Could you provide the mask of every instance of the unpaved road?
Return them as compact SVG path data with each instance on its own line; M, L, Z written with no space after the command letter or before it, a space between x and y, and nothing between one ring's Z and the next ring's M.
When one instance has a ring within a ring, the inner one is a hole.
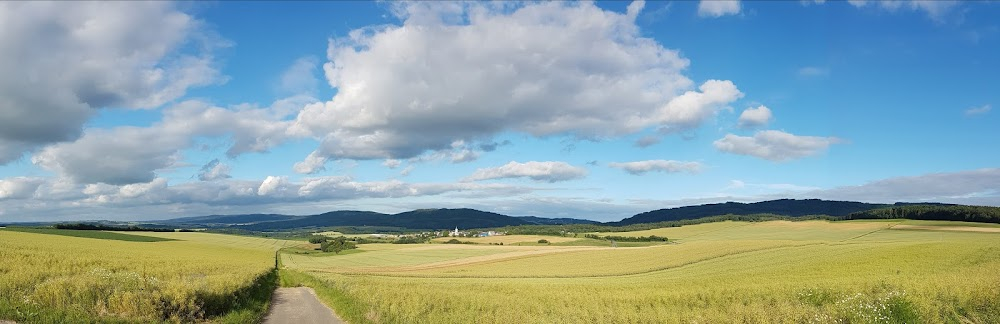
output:
M268 313L263 322L265 324L340 324L344 322L336 316L331 309L319 301L313 289L306 287L297 287L295 288L278 288L275 292L272 299L272 304Z

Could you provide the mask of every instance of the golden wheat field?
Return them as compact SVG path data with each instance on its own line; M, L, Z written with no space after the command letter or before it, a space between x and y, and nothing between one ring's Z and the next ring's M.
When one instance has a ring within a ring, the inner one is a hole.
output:
M30 323L75 322L155 322L159 321L188 322L209 319L238 322L252 319L261 311L248 309L261 306L252 297L272 281L275 251L294 242L204 233L161 233L121 234L129 236L168 238L172 241L140 242L21 232L0 229L0 305L0 318Z
M671 238L671 244L642 247L522 246L422 244L385 249L362 246L363 253L327 256L283 255L284 280L316 287L322 297L343 317L354 323L723 323L1000 323L1000 233L953 230L970 225L954 222L868 221L753 222L721 222L635 232L595 234L630 236L656 235Z

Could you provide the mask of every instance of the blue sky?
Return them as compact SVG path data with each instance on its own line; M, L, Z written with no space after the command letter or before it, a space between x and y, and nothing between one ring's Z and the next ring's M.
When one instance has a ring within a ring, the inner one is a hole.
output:
M0 125L0 221L95 219L134 220L254 212L306 214L349 208L393 213L417 208L467 207L509 214L616 220L647 210L701 203L796 198L817 198L874 202L931 201L1000 206L999 131L996 105L1000 104L1000 5L993 2L902 1L796 2L683 1L679 2L514 3L396 2L0 3L0 49L10 54L0 58Z

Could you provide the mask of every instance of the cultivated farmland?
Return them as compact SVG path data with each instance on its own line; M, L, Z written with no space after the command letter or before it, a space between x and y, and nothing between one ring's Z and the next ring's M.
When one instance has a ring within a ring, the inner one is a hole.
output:
M0 230L0 318L29 323L102 322L187 322L209 319L225 322L252 322L265 311L274 280L274 256L277 249L297 242L203 233L118 233L93 231L37 230L17 231L10 228Z
M777 322L800 323L945 323L949 322L1000 323L1000 233L953 230L968 223L896 221L721 222L636 232L594 233L600 235L635 236L657 235L671 238L671 243L643 247L464 245L433 244L399 245L390 248L362 245L360 254L318 256L283 254L286 284L313 285L344 319L359 323L548 323ZM934 230L935 226L944 226L949 230Z

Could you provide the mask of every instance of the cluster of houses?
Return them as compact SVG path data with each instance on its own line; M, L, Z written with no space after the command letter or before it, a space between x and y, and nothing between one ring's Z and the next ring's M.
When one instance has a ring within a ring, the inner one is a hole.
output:
M461 231L456 227L453 231L447 231L425 232L417 234L384 234L378 233L369 235L373 238L392 239L408 237L486 237L506 235L506 232L490 231Z
M505 232L489 231L474 232L468 231L460 231L457 226L453 231L443 231L435 233L439 236L444 237L485 237L505 235L507 234Z

